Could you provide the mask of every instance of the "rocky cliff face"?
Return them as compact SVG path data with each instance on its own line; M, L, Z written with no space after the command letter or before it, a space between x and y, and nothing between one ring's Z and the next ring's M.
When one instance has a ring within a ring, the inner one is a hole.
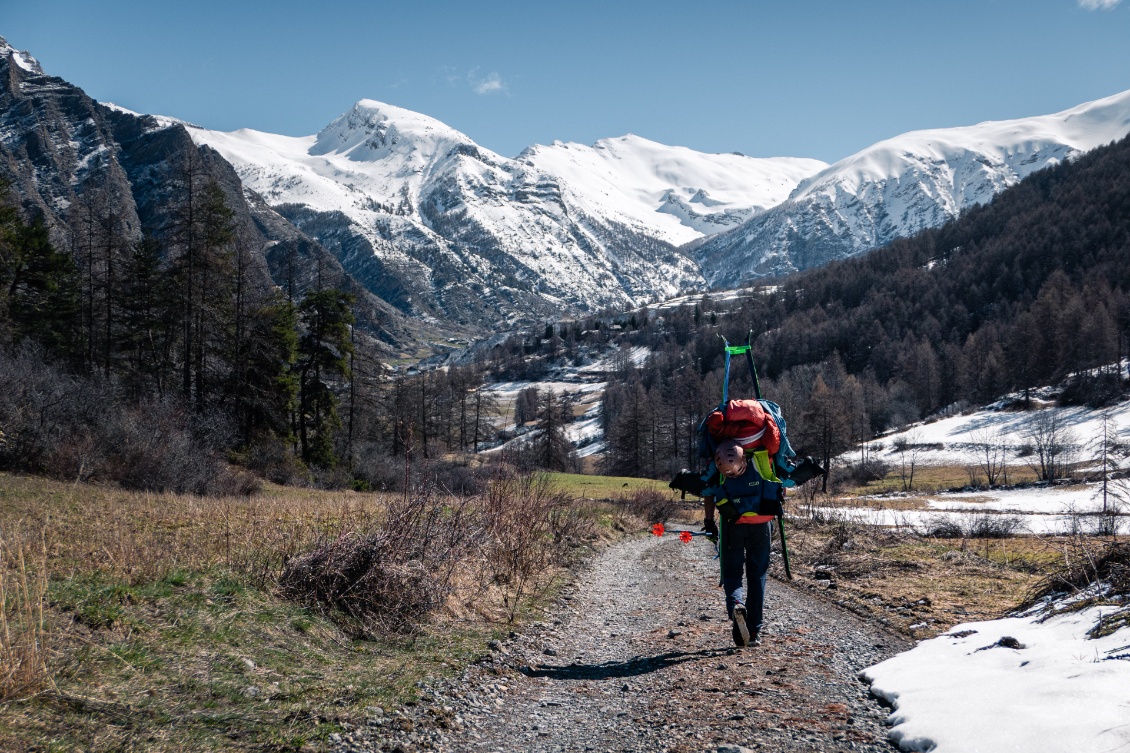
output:
M25 216L43 216L57 248L74 247L76 210L95 196L106 204L104 214L113 218L118 235L128 242L139 240L144 232L160 235L167 226L177 170L190 156L221 186L235 215L237 233L254 248L253 262L261 285L292 285L300 294L321 274L322 284L340 286L357 294L359 322L363 329L392 349L407 348L414 352L420 329L346 273L336 257L245 188L230 164L212 149L195 144L184 125L173 120L137 114L92 100L80 89L46 73L29 54L16 51L0 37L0 174L10 183Z

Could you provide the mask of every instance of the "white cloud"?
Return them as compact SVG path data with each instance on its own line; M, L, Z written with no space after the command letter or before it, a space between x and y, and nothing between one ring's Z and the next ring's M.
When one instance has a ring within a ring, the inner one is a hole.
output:
M473 70L468 77L473 90L480 95L485 95L508 91L508 85L501 78L497 72L493 72L483 78L479 78Z
M1077 0L1080 7L1089 10L1110 10L1117 6L1122 0Z

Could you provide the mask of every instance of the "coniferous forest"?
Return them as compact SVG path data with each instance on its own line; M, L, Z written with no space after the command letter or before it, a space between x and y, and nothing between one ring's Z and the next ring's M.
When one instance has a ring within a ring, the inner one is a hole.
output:
M85 192L69 214L71 248L56 248L43 218L22 218L11 194L0 208L0 377L7 386L0 396L0 467L77 480L114 481L133 488L210 493L251 491L260 476L281 483L390 488L404 484L404 455L434 458L447 449L472 451L486 440L492 403L474 369L453 369L391 382L368 340L354 332L354 294L323 284L320 272L301 294L291 285L276 287L267 279L238 227L222 187L191 156L178 167L169 195L165 223L133 236L109 187ZM467 475L453 470L452 486L467 482Z

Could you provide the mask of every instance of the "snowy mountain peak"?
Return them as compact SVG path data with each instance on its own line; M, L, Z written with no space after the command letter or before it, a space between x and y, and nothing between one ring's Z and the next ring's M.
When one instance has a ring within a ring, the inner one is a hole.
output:
M28 72L34 73L38 75L46 75L36 58L26 51L18 51L7 42L6 39L0 36L0 56L9 58L20 68Z
M464 134L431 117L403 108L369 99L361 99L347 112L333 121L318 133L309 151L311 155L342 155L359 162L373 162L396 156L413 156L415 161L426 164L444 156L457 147L477 147L471 139Z

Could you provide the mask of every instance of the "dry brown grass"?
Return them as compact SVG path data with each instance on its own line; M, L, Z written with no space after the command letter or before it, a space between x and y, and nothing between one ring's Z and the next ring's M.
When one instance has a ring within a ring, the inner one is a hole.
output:
M137 492L82 484L67 484L34 477L0 474L0 521L10 541L43 542L47 552L50 578L95 571L118 577L135 584L160 579L175 570L202 570L218 566L262 576L320 538L346 528L367 526L384 514L385 500L380 495L273 488L260 496L219 498Z
M47 587L46 556L42 547L28 551L20 542L13 546L0 540L0 702L35 693L45 685L47 680L44 604Z
M817 523L798 520L791 523L788 533L793 570L799 585L816 591L852 609L875 618L897 630L921 638L933 636L963 622L998 618L1025 602L1032 590L1082 551L1099 551L1106 543L1098 539L1058 537L1019 537L1000 539L933 539L905 531L898 532L844 521Z

